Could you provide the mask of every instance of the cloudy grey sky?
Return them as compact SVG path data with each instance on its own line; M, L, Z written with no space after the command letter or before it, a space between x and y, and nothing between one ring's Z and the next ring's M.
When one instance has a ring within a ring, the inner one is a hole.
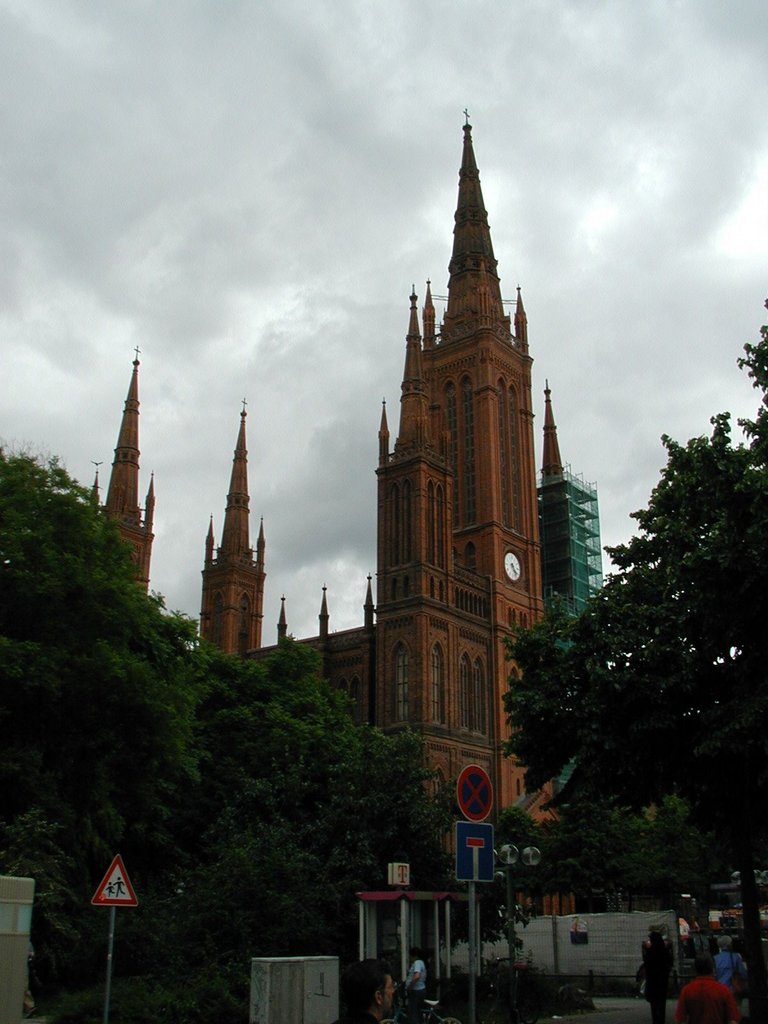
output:
M634 532L629 513L646 504L664 461L661 433L683 440L708 431L713 413L753 414L757 398L736 363L745 342L758 340L768 288L768 4L763 0L279 0L109 0L0 0L0 440L10 447L60 455L73 476L90 484L97 460L106 484L135 347L140 348L142 494L154 470L157 499L152 585L176 609L198 615L204 539L211 513L218 541L242 399L246 398L253 539L263 515L267 544L264 641L274 642L281 595L285 593L289 629L298 636L316 633L322 586L327 583L332 630L360 623L367 574L375 572L375 468L382 397L396 426L411 283L445 293L465 106L468 110L503 290L510 299L521 284L528 316L539 438L545 379L550 381L563 459L599 488L603 543L620 543Z

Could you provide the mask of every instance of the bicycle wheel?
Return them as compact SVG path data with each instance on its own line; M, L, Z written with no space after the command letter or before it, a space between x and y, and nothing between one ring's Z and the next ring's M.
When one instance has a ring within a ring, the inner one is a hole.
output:
M536 1024L541 1011L541 1006L538 994L534 990L529 990L521 993L518 998L517 1005L519 1021L523 1024Z
M462 1024L457 1018L453 1017L446 1017L442 1019L442 1024Z

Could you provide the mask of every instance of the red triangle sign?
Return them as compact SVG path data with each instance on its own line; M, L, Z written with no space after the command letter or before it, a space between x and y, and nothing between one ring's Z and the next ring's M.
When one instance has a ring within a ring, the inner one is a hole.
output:
M116 855L90 902L96 906L134 907L138 906L138 901L120 856Z

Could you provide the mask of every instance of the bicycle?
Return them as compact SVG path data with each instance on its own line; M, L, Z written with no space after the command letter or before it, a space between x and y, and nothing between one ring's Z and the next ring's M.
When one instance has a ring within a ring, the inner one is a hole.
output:
M459 1020L452 1016L444 1017L438 1012L439 1000L425 999L419 1015L419 1024L462 1024ZM399 985L395 999L396 1005L394 1015L381 1021L381 1024L409 1024L409 1018L404 996L404 987Z
M510 999L509 986L510 980L508 966L508 958L497 958L489 968L490 991L494 994L492 1009L495 1015L502 1006L511 1010L511 1019L519 1024L536 1024L541 1012L541 1002L539 994L527 973L531 965L526 961L517 961L513 963L514 977L514 988Z

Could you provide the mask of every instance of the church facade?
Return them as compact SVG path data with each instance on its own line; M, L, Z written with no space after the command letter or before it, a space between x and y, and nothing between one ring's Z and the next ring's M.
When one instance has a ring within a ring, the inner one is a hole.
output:
M386 406L379 425L377 555L376 583L369 578L359 628L330 633L324 592L317 636L301 640L319 651L327 680L349 696L355 719L391 732L412 728L423 736L428 761L447 783L468 763L483 765L494 781L498 808L524 798L523 770L502 754L508 733L503 706L510 670L504 640L516 625L529 626L543 615L544 607L528 326L520 288L511 304L504 301L473 146L471 125L463 126L463 145L445 314L438 324L429 281L421 305L415 292L410 297L399 410L391 431ZM245 410L241 413L221 540L217 546L211 524L205 544L200 627L202 636L232 655L263 657L262 626L266 556L263 525L253 549L250 539ZM134 545L141 582L148 580L153 495L148 495L144 521L132 491L123 480L124 511L108 497L106 506ZM131 423L138 414L138 391L129 409L129 392L112 476L133 472L138 488L138 424L133 435ZM278 637L287 633L284 606L279 614Z

